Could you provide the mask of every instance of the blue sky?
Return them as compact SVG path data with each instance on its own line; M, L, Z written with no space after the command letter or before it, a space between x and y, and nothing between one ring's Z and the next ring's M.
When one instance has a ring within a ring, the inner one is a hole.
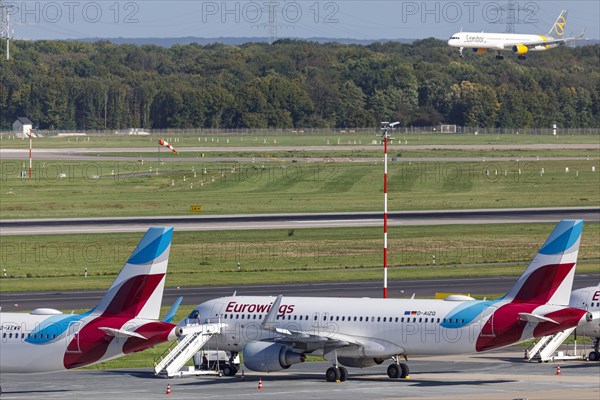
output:
M267 37L276 32L276 37L315 37L373 39L419 38L432 37L447 39L454 31L464 30L505 32L507 13L498 10L507 6L509 0L487 1L359 1L347 0L329 1L311 0L201 1L197 0L179 1L138 0L134 1L112 0L58 0L54 1L4 0L4 4L14 6L11 10L11 22L17 39L57 39L95 37L180 37L185 36L208 37ZM514 1L521 8L515 15L520 22L514 26L517 33L547 33L563 7L569 9L566 33L578 34L586 27L586 37L600 40L600 0L556 1L539 1Z

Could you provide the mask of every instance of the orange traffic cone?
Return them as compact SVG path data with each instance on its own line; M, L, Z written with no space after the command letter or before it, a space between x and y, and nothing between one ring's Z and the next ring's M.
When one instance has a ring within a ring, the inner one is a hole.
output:
M240 380L245 381L245 379L244 370L242 370L240 378Z
M556 375L561 375L560 366L561 365L558 365L556 371Z
M171 393L171 388L169 383L168 382L167 388L165 393L166 395L170 395Z
M259 382L258 385L257 390L262 390L263 388L262 378L259 378Z

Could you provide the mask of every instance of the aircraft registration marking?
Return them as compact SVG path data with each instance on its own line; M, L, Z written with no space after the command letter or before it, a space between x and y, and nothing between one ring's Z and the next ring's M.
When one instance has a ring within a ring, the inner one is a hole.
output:
M434 316L436 315L436 311L406 311L405 310L404 315L419 316L423 315L424 316Z

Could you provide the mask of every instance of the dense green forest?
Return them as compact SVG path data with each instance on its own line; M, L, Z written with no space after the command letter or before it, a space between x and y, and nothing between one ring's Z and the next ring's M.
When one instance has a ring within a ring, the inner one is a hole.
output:
M434 38L407 44L393 42L372 44L368 46L281 40L272 44L250 43L239 46L211 45L176 45L171 47L118 45L105 41L93 43L53 41L15 41L11 51L11 61L6 61L0 50L0 128L9 128L17 116L28 116L39 129L209 128L320 127L355 127L376 126L380 120L397 120L406 126L429 126L441 123L490 127L549 127L555 122L562 127L600 127L600 80L599 45L557 49L546 52L530 54L526 62L518 61L508 53L504 61L496 61L493 54L475 55L470 53L460 60L457 50Z

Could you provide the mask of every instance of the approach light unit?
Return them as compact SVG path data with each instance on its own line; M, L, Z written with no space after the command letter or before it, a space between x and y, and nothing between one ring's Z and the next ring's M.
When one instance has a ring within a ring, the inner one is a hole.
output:
M396 129L394 128L400 124L400 122L398 121L392 122L382 121L380 124L381 133L382 141L389 141L394 139L389 136L389 131Z

